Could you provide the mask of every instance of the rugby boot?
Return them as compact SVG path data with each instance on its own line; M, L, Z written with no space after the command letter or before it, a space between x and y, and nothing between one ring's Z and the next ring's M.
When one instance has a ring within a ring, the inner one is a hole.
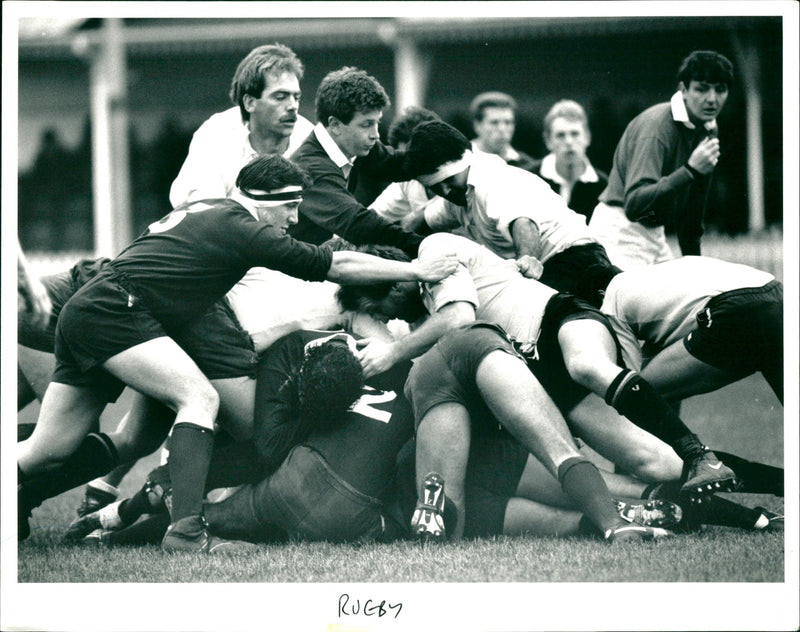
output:
M633 524L627 524L609 528L604 532L603 537L606 542L613 543L619 541L628 541L632 540L639 541L646 541L665 538L674 535L671 531L660 527L650 527Z
M688 495L692 502L702 502L704 496L720 492L728 492L735 491L738 487L739 483L734 472L720 461L712 451L707 449L684 466L684 481L681 487L681 493Z
M422 541L435 541L440 542L446 540L446 532L443 515L445 506L444 479L437 472L430 472L424 478L421 489L411 521L411 534L413 538Z
M121 529L128 525L121 517L119 513L119 508L123 501L117 501L81 517L72 522L61 541L66 544L77 544L85 537L96 530L105 531L111 531Z
M246 542L228 540L214 536L209 532L207 523L202 515L194 514L180 519L169 526L161 544L162 551L173 553L220 554L254 553L259 550L259 546Z
M107 485L108 489L101 489L91 483L86 485L84 497L81 503L77 509L77 513L79 518L95 512L117 500L119 496L119 490L113 486Z
M649 500L636 504L627 503L619 500L614 500L619 515L627 522L648 527L662 527L668 529L674 529L680 522L683 516L682 507L672 502L664 500Z
M761 512L761 514L754 525L753 529L759 531L784 531L784 515L772 512L760 506L755 508Z

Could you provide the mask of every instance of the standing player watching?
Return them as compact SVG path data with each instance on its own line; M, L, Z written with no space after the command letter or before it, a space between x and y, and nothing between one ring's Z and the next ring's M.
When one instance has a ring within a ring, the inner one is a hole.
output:
M298 224L289 232L298 240L319 244L335 235L357 245L372 243L396 246L414 258L422 237L382 218L356 200L352 192L366 180L381 182L409 179L402 169L403 155L395 155L380 142L378 127L390 99L376 78L357 68L345 67L330 73L322 80L316 95L316 113L318 124L291 158L310 177L310 183L304 189Z
M291 49L278 43L256 47L239 63L231 83L230 98L235 106L209 117L195 132L185 161L170 190L170 201L174 208L188 201L227 197L232 193L239 170L256 156L269 154L290 155L313 129L313 124L298 113L301 92L299 82L303 78L304 70L303 64Z
M509 165L532 171L536 161L530 156L514 148L511 144L515 131L517 106L516 100L509 95L501 92L494 91L481 93L474 98L470 106L470 113L473 126L476 136L472 143L473 151L494 154L500 157Z
M607 186L608 178L606 174L595 169L585 153L591 142L591 135L585 110L577 102L570 100L561 100L554 104L545 116L543 136L545 144L550 153L537 163L532 171L550 184L551 188L562 197L571 209L585 216L588 223L598 202L598 197Z
M608 186L601 196L590 223L591 231L605 247L613 263L624 269L671 259L673 254L666 240L665 225L674 226L682 255L701 255L700 242L703 231L703 220L708 200L712 175L721 154L716 119L726 102L733 79L733 66L727 58L715 51L694 51L684 59L678 72L678 90L669 101L651 107L640 114L629 123L616 148Z
M125 384L175 410L169 466L173 483L173 521L162 545L165 550L207 551L212 545L200 512L219 397L195 363L167 333L180 331L199 317L253 266L267 266L310 280L352 281L387 278L441 278L455 269L452 258L408 265L302 244L285 235L289 226L296 222L304 176L292 164L276 155L257 158L241 170L231 199L191 203L178 208L153 225L70 299L62 311L56 329L56 372L43 400L38 423L30 438L18 445L18 518L23 538L29 509L25 501L25 486L60 465L76 467L71 455L89 462L113 457L116 447L103 440L94 452L83 449L82 441L109 401L114 401Z

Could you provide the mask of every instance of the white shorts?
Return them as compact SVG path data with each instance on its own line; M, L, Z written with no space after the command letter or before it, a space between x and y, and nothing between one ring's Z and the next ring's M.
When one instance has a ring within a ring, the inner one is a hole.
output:
M668 260L675 258L666 238L663 226L650 228L627 219L623 207L611 206L601 202L596 207L589 223L589 231L605 248L611 262L623 270L627 270Z

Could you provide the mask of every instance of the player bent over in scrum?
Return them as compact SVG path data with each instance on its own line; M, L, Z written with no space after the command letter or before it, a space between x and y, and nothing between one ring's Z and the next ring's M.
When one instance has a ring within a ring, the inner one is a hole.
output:
M499 326L478 321L447 333L415 363L406 386L406 394L412 404L417 425L416 479L422 486L423 496L412 519L412 532L422 536L429 534L440 537L445 534L441 515L444 505L444 491L457 507L459 520L452 534L457 538L462 535L465 508L464 485L470 446L470 428L480 420L495 419L557 478L563 491L587 517L606 540L629 539L648 539L670 535L666 530L627 524L618 513L606 484L595 465L580 454L562 416ZM473 426L476 441L480 441L481 430ZM444 477L444 483L430 475L432 471Z
M634 468L627 471L646 479L665 480L682 479L684 491L702 495L735 486L735 474L700 442L666 402L636 373L624 367L618 342L605 316L586 302L567 294L562 294L520 273L514 261L504 260L475 242L453 235L438 233L425 238L421 246L421 253L444 249L457 251L460 264L455 273L441 282L425 285L421 297L419 287L413 284L343 287L338 295L344 307L411 322L431 314L407 336L390 344L369 343L362 352L362 363L366 371L383 370L398 360L416 357L428 349L446 332L455 327L478 319L500 325L519 346L534 373L562 412L566 415L591 393L599 395L612 407L638 426L671 446L684 463L683 472L672 454L664 454L664 471L644 476ZM622 441L621 452L631 448L626 441ZM402 254L384 248L384 253Z
M204 514L212 532L222 536L258 541L280 539L345 541L390 540L405 534L398 515L387 503L393 491L395 456L413 434L413 417L401 392L410 366L406 363L364 382L360 364L355 357L356 339L344 332L298 331L279 339L260 359L258 374L261 418L256 420L255 440L244 443L215 447L207 485L211 487L243 484L234 494L218 503L205 504ZM151 512L161 505L157 496L169 489L168 474L157 470L139 493L115 507L110 506L73 525L69 537L73 542L98 526L115 528L133 523L142 512ZM134 543L148 525L136 526L102 537L106 544ZM166 526L163 520L154 523L163 530Z
M275 155L257 158L241 170L232 199L197 202L178 208L151 227L65 304L56 329L56 372L44 398L37 426L30 438L18 445L19 534L24 538L29 508L25 501L25 484L65 463L76 452L108 401L115 400L125 383L164 404L176 412L170 459L173 488L173 523L163 542L164 550L208 550L210 540L201 516L202 493L213 441L213 426L219 403L219 396L194 362L167 333L185 328L231 288L251 266L267 266L310 280L362 280L388 278L441 278L455 268L451 258L398 267L378 258L364 258L296 242L285 234L288 227L296 222L304 177L291 163ZM104 442L100 449L113 455L113 445ZM84 460L95 460L94 454L77 453Z

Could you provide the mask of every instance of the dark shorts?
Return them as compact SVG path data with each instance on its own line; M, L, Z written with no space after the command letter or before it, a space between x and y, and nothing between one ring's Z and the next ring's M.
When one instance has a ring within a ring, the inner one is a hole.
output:
M684 338L684 345L691 355L708 364L743 376L770 367L783 367L783 288L780 282L774 280L760 288L745 288L724 292L710 299L705 308L697 314L697 328Z
M481 362L490 353L496 350L519 356L503 330L495 325L478 321L448 332L427 352L415 361L406 383L405 394L412 406L417 426L426 413L437 405L448 403L462 404L469 409L473 433L497 431L498 424L480 396L475 381L476 373Z
M502 534L506 509L509 501L515 495L529 455L528 451L511 437L505 436L476 441L472 443L469 457L465 493L466 491L465 537L484 537Z
M226 299L215 302L204 315L179 331L168 330L169 334L187 353L210 380L244 377L255 378L258 362L258 357L251 337L242 327Z
M108 401L115 401L124 387L123 383L104 370L101 366L105 361L123 351L153 339L166 336L164 329L145 308L140 299L126 289L111 269L102 272L78 290L62 309L56 328L55 341L56 367L52 381L82 387L91 387L104 395Z
M570 293L583 299L598 309L602 304L604 292L612 278L622 270L611 263L603 246L598 243L587 243L572 246L548 259L543 265L543 273L539 281L561 292Z
M624 366L620 344L607 318L598 310L582 299L566 294L556 294L549 300L544 313L540 335L536 347L538 354L526 354L530 369L562 412L566 414L588 395L590 391L574 382L568 373L558 339L558 331L564 324L574 320L596 320L605 326L614 340L617 350L616 362L620 367Z
M350 541L369 541L390 539L389 534L398 535L402 530L391 517L381 501L358 491L336 474L321 455L312 448L301 445L293 448L281 466L272 474L260 483L237 491L252 494L252 507L258 522L270 524L282 529L291 539L301 540L341 542Z
M41 281L47 291L52 305L51 316L48 324L42 327L32 322L28 313L20 313L18 319L18 343L24 346L44 352L54 353L55 343L55 330L58 317L64 305L80 288L104 269L108 259L86 259L80 261L68 271L42 277Z

